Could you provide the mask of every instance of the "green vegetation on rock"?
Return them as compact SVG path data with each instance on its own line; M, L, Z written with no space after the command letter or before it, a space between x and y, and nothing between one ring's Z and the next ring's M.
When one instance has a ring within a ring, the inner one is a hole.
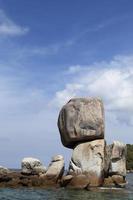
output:
M127 144L127 170L133 170L133 144Z

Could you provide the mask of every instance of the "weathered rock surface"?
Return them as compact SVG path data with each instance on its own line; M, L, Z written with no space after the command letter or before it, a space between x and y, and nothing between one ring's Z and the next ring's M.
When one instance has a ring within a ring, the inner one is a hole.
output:
M13 171L6 168L0 166L0 187L38 187L43 188L60 187L64 187L76 189L84 189L97 191L96 186L116 187L125 187L127 183L126 180L126 145L118 141L114 141L113 145L106 145L104 138L104 116L103 105L101 100L97 98L79 98L75 99L71 99L62 109L59 115L58 121L58 125L60 132L62 142L65 147L73 148L73 152L71 160L69 166L69 171L64 173L64 160L63 156L59 155L54 156L47 170L39 160L35 158L24 158L21 163L22 167L22 171Z
M22 173L25 174L35 174L44 173L46 172L46 168L47 167L43 166L44 165L40 162L41 161L35 158L27 157L29 158L24 158L22 161L21 165L22 169Z
M22 174L22 173L17 171L16 173L16 171L12 172L14 171L11 172L7 174L0 174L0 187L11 187L15 188L20 187L34 187L45 188L49 188L53 187L55 188L61 186L58 183L53 180L48 180L45 175L36 175Z
M126 183L125 178L123 176L119 175L114 175L113 174L112 179L116 186L117 184L118 186L124 183Z
M101 100L97 98L74 98L76 99L71 99L62 109L60 112L58 120L58 125L61 137L61 140L64 146L71 148L72 148L77 144L80 142L84 142L93 140L98 139L103 139L104 137L104 113L103 104Z
M71 180L67 185L67 188L78 189L83 189L87 188L90 183L90 182L89 178L85 175L83 174L79 174L81 175L74 176Z
M53 157L51 162L45 175L48 179L52 179L57 181L60 177L61 178L64 172L64 160L63 156L59 155L58 155L54 157Z
M104 179L104 183L103 186L108 187L112 187L110 186L115 187L125 187L127 183L125 178L123 176L117 175L112 175L114 176L109 176L109 177Z
M114 141L112 146L111 147L111 158L109 172L111 174L117 175L126 176L126 145L121 142L117 141Z
M60 185L64 187L69 184L70 180L71 181L73 177L72 175L65 175L67 176L63 176L60 182Z
M104 149L105 143L103 139L99 139L101 140L95 140L91 142L82 143L76 146L73 152L69 168L69 174L75 175L78 174L86 174L90 182L90 186L98 186L102 184L104 177Z
M0 167L0 175L2 174L6 174L11 172L10 171L8 168L1 166Z

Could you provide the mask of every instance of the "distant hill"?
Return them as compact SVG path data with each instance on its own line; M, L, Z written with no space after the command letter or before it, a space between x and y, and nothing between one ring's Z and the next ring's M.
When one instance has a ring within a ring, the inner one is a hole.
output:
M133 144L127 144L127 170L133 170Z

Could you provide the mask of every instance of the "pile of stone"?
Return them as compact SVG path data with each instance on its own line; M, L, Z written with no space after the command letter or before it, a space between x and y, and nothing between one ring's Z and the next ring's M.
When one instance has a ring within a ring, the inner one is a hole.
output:
M67 186L70 187L81 187L79 188L98 186L125 186L126 182L125 180L126 174L126 146L122 143L116 141L111 145L107 146L104 137L104 111L103 104L101 100L97 98L76 98L70 100L66 105L65 104L59 114L58 125L59 129L62 143L65 147L72 148L73 151L69 167L68 176L63 177L65 186L66 184L65 180L70 178L70 181L67 181Z
M0 166L0 187L16 187L20 186L33 187L40 187L44 188L49 187L61 187L86 189L90 190L92 188L100 186L105 186L124 187L126 184L126 145L118 141L114 141L112 145L107 145L104 136L104 111L103 104L101 100L97 98L75 98L77 99L72 99L61 109L58 120L58 125L60 133L62 143L65 147L73 149L72 155L67 173L64 176L64 169L65 165L63 156L57 155L52 158L51 162L47 168L43 165L41 161L35 158L28 157L23 159L21 163L21 171L13 171L6 168Z

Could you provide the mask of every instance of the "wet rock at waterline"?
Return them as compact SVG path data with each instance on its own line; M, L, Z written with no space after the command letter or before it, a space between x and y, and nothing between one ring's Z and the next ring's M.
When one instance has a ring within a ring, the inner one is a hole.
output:
M125 187L127 185L127 181L126 181L125 177L118 175L112 175L114 176L109 176L106 178L104 178L104 181L103 186L108 187Z
M41 174L41 175L22 174L21 172L15 171L11 171L11 172L5 175L0 174L0 187L9 187L13 188L22 187L32 187L49 188L53 187L55 188L61 186L53 180L48 180L45 176Z
M81 174L79 175L77 175L72 178L67 185L67 188L76 189L84 189L88 187L90 183L90 181L89 177L85 176L87 175Z
M104 137L104 113L103 104L101 100L97 98L74 98L76 99L72 99L61 109L58 120L58 127L60 132L62 144L67 147L72 148L77 144L83 142L89 141L97 139L103 139Z

